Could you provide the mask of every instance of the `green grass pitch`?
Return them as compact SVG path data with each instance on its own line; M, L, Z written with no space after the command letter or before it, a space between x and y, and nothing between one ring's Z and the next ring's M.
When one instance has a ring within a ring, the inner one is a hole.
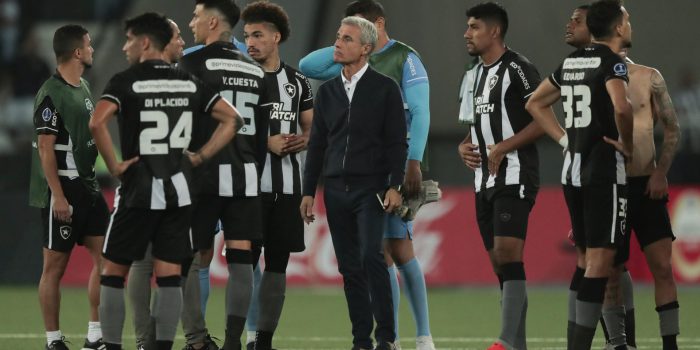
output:
M293 288L288 291L284 310L275 339L274 346L279 349L351 349L350 325L342 290L335 288ZM439 288L429 290L431 329L438 349L485 349L500 332L499 292L494 288ZM0 349L43 349L45 342L44 331L35 287L0 287L1 312L0 317ZM564 286L530 288L527 330L529 349L565 349L567 291ZM87 327L87 302L85 289L65 288L62 295L61 328L74 349L80 349ZM657 318L654 308L653 289L649 287L636 287L635 296L638 349L661 349ZM681 308L681 332L679 343L681 349L700 349L700 290L696 287L683 287L678 291ZM209 303L207 318L209 330L213 335L222 338L224 329L223 289L213 288ZM402 296L400 330L403 349L415 349L415 328L406 299ZM130 313L128 314L124 334L124 349L135 349ZM602 333L599 328L593 349L602 349ZM173 349L180 349L185 345L180 331Z

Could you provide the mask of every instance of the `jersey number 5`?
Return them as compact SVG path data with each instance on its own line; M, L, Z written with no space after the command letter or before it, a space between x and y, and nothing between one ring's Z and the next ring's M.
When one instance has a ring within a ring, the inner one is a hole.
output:
M186 149L190 143L192 126L192 111L183 112L171 131L169 129L169 119L167 114L162 111L141 111L140 116L141 123L151 122L155 122L155 126L143 129L139 135L140 155L159 155L168 154L170 148ZM163 141L170 133L169 142Z
M591 121L591 108L590 110L591 95L589 87L585 85L565 86L561 86L561 94L564 99L563 106L565 113L565 126L567 129L572 127L577 128L584 128L590 125Z
M257 105L259 100L259 95L247 92L235 92L235 104L234 101L234 91L230 90L221 91L221 96L234 105L240 114L245 123L239 131L238 134L247 135L256 135L255 112L253 106Z

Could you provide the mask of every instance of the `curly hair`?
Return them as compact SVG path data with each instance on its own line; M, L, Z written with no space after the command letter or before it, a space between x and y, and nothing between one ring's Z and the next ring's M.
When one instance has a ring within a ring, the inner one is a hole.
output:
M247 24L254 23L267 23L272 24L281 36L280 43L284 42L290 35L291 30L288 15L282 7L276 4L265 1L257 1L247 5L244 9L241 15L242 20Z

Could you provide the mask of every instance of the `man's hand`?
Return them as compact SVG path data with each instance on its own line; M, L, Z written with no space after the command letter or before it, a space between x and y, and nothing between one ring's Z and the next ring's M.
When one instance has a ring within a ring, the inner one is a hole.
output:
M408 197L412 197L420 193L422 184L422 173L420 167L420 161L416 160L409 160L404 181L404 188L406 189L406 193Z
M193 167L197 167L201 165L204 161L204 159L201 154L201 153L198 152L194 153L186 150L185 153L188 156L189 160Z
M301 203L300 208L300 213L302 218L307 225L315 221L315 216L313 213L314 197L310 196L304 196Z
M52 201L53 215L55 219L61 222L70 223L72 220L72 211L70 205L67 200L65 196L56 197L58 196L52 196Z
M307 148L308 140L306 136L294 134L289 134L286 138L286 142L283 151L288 154L292 153L296 153L302 151Z
M668 194L668 184L666 176L662 172L658 171L653 171L649 179L646 187L645 194L649 196L649 198L654 199L660 199Z
M489 150L488 155L488 167L490 175L496 175L502 161L505 156L505 154L502 150L500 146L502 144L498 143L493 145L488 145L487 148Z
M630 162L632 157L631 156L632 154L631 149L626 148L623 142L616 140L611 139L606 136L603 137L603 138L605 142L612 145L617 151L621 153L625 156L626 162Z
M130 159L117 163L114 169L111 170L111 174L115 177L120 177L131 165L139 160L139 156L137 156Z
M287 144L286 138L290 136L289 134L279 134L273 135L268 137L268 150L273 153L283 158L288 152L283 151Z
M463 142L458 145L458 152L465 165L474 170L481 166L481 157L478 149L478 145L467 142Z
M385 194L384 203L385 212L389 213L394 212L394 210L401 206L403 200L401 194L397 190L393 188L389 188Z

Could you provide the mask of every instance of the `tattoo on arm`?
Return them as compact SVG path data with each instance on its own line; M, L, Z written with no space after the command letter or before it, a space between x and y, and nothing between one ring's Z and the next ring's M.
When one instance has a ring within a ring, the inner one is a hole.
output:
M666 173L669 169L676 151L677 146L680 136L680 128L677 116L673 104L669 95L667 86L665 80L657 70L653 70L651 76L651 93L654 118L660 120L664 127L664 137L661 154L658 159L657 168Z

